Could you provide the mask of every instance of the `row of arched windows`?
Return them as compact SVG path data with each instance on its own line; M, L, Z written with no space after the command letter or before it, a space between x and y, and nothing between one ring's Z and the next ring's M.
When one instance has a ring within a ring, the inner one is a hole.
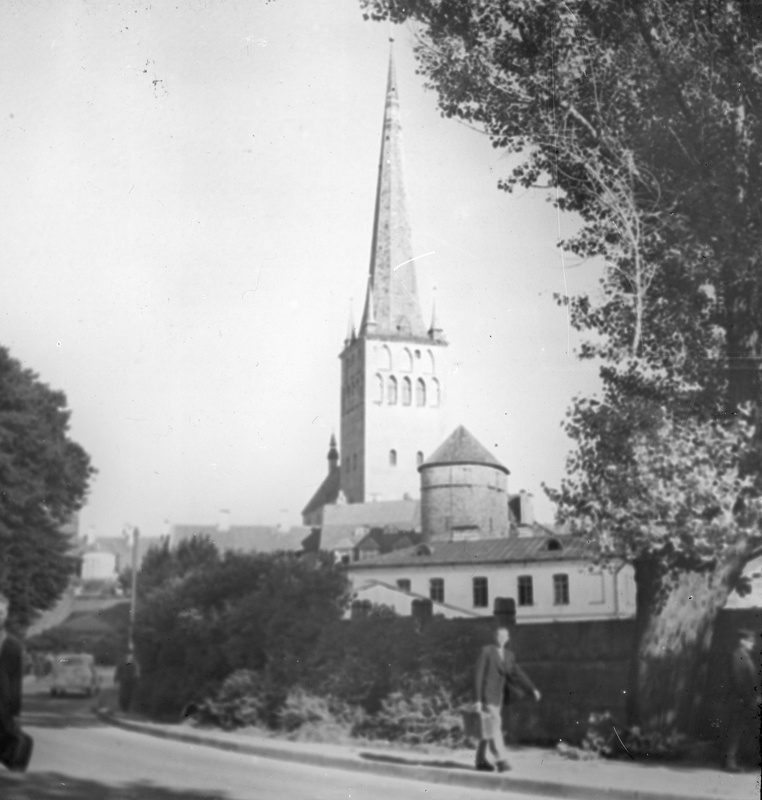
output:
M397 371L406 372L412 372L415 366L426 374L435 374L435 357L431 350L422 351L418 348L412 351L406 347L398 354L397 363L393 365L392 350L386 345L382 345L376 349L375 355L377 368L381 370L391 370L395 367Z
M431 378L428 386L422 378L417 379L414 384L409 377L404 377L399 382L395 376L390 376L385 379L381 374L375 374L375 385L374 402L381 404L385 402L389 405L395 405L399 403L408 407L413 404L413 391L416 406L426 406L428 399L428 404L434 407L439 406L441 400L440 395L440 385L437 379Z

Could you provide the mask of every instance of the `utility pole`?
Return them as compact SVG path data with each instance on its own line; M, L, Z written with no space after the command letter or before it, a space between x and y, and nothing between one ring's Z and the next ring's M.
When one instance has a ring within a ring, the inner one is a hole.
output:
M131 540L131 593L129 623L128 640L128 651L133 652L134 639L133 639L136 610L137 590L137 573L139 530L137 526L126 525L123 529L122 535L129 543Z

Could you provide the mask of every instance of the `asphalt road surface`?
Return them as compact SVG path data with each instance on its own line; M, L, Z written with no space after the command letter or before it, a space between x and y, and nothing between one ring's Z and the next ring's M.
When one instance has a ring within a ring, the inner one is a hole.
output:
M109 726L95 719L90 711L92 700L73 698L51 698L45 694L26 696L22 721L25 729L35 738L35 751L29 771L23 775L0 771L0 799L7 800L173 800L359 800L485 800L497 797L494 791L450 786L369 774L301 765L155 738Z

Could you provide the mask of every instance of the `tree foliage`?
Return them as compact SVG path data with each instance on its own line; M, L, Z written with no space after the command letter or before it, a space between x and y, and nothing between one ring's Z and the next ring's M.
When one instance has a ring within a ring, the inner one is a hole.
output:
M579 213L584 225L565 245L582 256L602 256L608 264L600 299L573 298L570 318L577 327L601 334L582 351L622 366L621 376L612 370L608 378L646 384L661 397L677 395L693 409L704 398L708 414L716 410L718 393L732 392L734 399L759 398L762 307L759 273L762 197L759 104L762 93L760 34L762 24L758 4L741 0L677 0L472 0L360 0L369 17L416 21L417 57L444 114L478 126L489 134L495 147L522 154L521 164L501 180L501 187L534 186L547 179L560 209Z
M166 546L149 551L138 578L138 608L134 636L144 679L142 691L144 708L157 715L176 715L186 703L200 700L214 691L235 670L252 670L262 674L264 683L283 693L302 676L309 656L323 628L340 618L349 599L346 575L332 563L313 566L287 552L267 554L230 552L220 555L210 540L193 538L173 550Z
M750 0L360 0L368 18L412 22L420 68L437 94L442 113L483 129L496 147L522 155L517 167L499 182L502 189L545 183L557 208L578 214L580 229L563 246L584 258L602 258L605 268L598 294L567 299L571 324L588 335L579 355L602 362L603 398L576 398L565 425L575 444L561 489L551 492L563 519L600 544L601 553L625 553L636 565L640 641L632 693L634 717L663 729L678 728L690 717L691 678L708 649L713 621L746 562L760 545L762 350L762 148L760 109L762 98L762 9Z
M39 612L51 607L65 589L76 565L69 552L70 542L60 530L82 506L94 470L85 451L68 437L70 415L64 394L41 383L36 375L10 356L6 348L0 348L0 589L9 596L11 603L11 624L19 628L25 628Z

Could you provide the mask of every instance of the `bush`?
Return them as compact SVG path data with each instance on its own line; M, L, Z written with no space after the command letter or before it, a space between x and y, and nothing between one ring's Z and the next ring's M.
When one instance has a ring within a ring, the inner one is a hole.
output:
M365 718L356 728L354 732L365 737L405 743L410 745L437 744L454 747L464 742L460 713L449 690L429 671L418 676L407 679L401 689L393 692L383 700L380 711Z
M667 736L658 732L643 732L636 726L629 728L619 724L609 712L590 714L587 731L582 743L582 751L607 758L640 757L675 759L680 757L686 743L686 738L679 734Z
M195 721L201 724L216 725L226 730L230 730L241 727L266 725L269 714L268 693L265 680L259 672L242 669L234 672L226 679L214 697L205 699L198 704L192 716Z
M300 687L293 687L278 714L279 727L288 734L291 739L302 741L338 743L349 741L352 737L353 729L358 726L364 715L361 709L351 706L333 697L319 697Z

